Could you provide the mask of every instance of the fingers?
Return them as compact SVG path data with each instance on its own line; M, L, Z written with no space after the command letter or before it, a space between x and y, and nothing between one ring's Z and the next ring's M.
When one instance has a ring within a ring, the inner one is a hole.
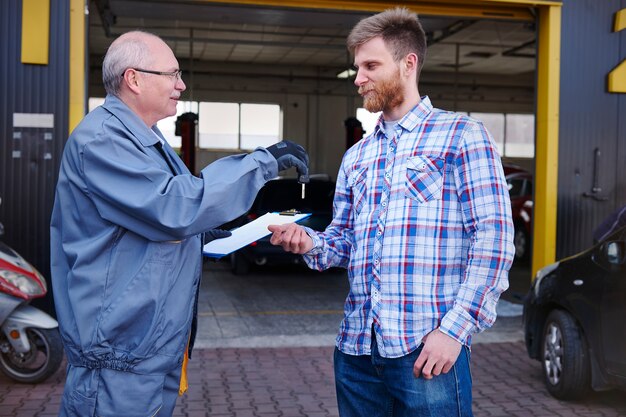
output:
M308 168L306 164L301 161L297 159L296 159L293 161L299 176L308 176Z
M287 225L269 225L268 228L269 231L273 233L270 239L270 243L274 245L281 245L283 241L283 233L287 227Z
M232 235L231 231L219 229L211 229L203 234L203 244L206 244L214 240L228 237Z
M425 379L430 380L435 376L439 376L448 362L445 358L442 358L435 354L422 350L414 365L413 372L415 377L419 379L420 375ZM452 367L453 361L448 368L448 371Z
M231 232L227 230L217 229L215 229L210 232L213 238L217 239L229 237L232 235L232 232Z
M282 171L291 167L296 167L298 171L299 175L308 175L308 168L309 158L305 149L301 146L291 141L286 140L272 145L265 149L267 149L277 161L278 165L278 171Z
M285 225L268 225L268 230L273 233L276 231L283 231L281 230L287 226Z
M425 354L424 350L422 350L415 363L413 369L413 373L416 378L419 378L423 371L424 366L428 357L429 356Z
M459 342L438 330L434 330L422 340L424 344L420 353L414 365L413 370L414 375L417 379L421 376L428 380L434 377L450 371L455 363L461 350L462 346Z
M273 233L270 239L270 243L281 246L286 251L299 254L303 254L307 252L311 249L313 244L311 239L303 228L293 223L286 225L271 225L267 228Z
M308 175L308 169L307 162L308 158L305 153L304 157L299 157L295 155L287 155L281 158L281 162L285 169L292 167L295 167L299 175Z

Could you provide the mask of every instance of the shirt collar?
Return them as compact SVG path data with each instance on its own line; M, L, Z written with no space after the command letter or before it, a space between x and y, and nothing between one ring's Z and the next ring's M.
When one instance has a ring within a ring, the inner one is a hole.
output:
M411 131L429 115L433 110L432 104L428 96L423 96L418 104L399 120L398 125L407 131ZM382 113L374 129L374 135L378 136L378 134L384 132L384 127Z
M105 102L102 106L123 123L126 127L137 139L144 146L152 146L158 141L160 136L156 125L151 128L153 129L148 128L141 118L133 111L120 99L116 96L109 94L105 97Z

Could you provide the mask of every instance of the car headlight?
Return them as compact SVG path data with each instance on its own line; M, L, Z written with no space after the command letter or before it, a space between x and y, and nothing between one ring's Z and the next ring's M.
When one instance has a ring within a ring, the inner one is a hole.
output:
M0 270L0 278L5 280L9 283L16 287L22 292L27 295L32 296L41 295L45 293L45 288L43 288L32 278L26 275L16 272L8 270Z
M538 296L538 292L541 285L542 280L548 275L556 269L560 264L560 262L556 262L546 266L538 271L536 275L533 283L533 287L535 296Z

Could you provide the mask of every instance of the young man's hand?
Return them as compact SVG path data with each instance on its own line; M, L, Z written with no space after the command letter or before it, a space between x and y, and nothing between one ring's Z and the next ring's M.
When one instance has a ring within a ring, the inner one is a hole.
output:
M313 248L313 242L311 238L302 227L294 223L282 225L269 225L268 228L272 233L270 241L273 245L281 245L285 251L300 254L304 254Z
M431 379L435 376L449 372L459 356L462 346L458 341L436 329L423 338L424 346L414 365L413 373L416 378L419 378L421 374L425 379Z

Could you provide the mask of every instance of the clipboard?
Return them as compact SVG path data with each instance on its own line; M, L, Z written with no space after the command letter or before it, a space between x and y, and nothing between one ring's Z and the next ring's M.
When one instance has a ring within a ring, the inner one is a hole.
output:
M232 235L226 238L215 239L203 246L203 255L210 258L214 258L218 259L262 238L272 233L267 228L268 225L279 225L298 222L310 216L312 213L301 213L289 212L289 214L282 214L287 212L271 212L259 217L253 221L231 231Z

